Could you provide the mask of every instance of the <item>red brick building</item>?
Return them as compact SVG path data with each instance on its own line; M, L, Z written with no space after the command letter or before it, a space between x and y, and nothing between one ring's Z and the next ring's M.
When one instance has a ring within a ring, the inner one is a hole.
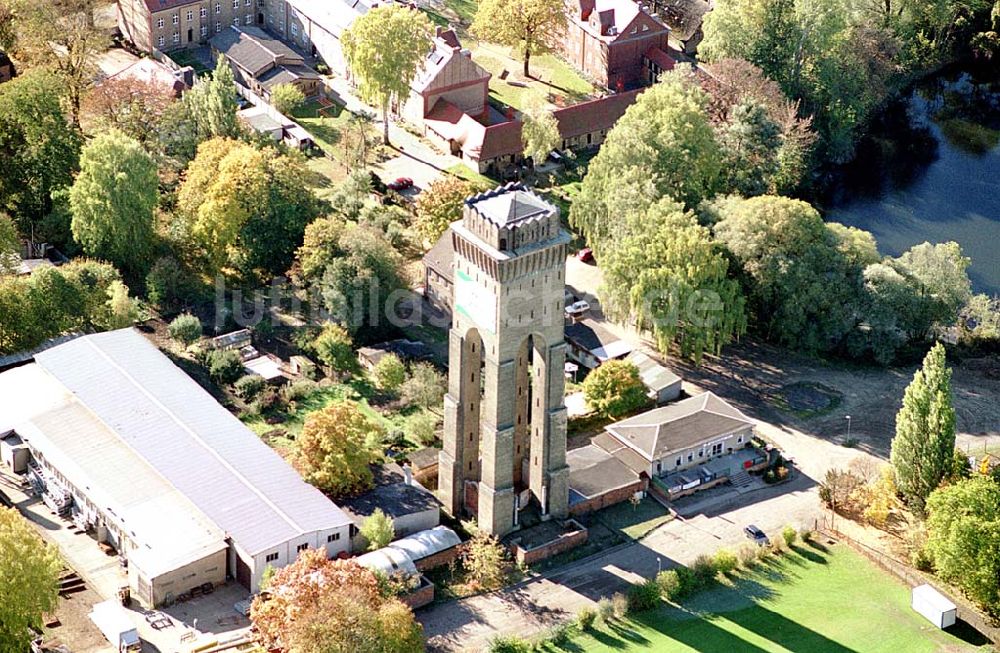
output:
M609 89L629 88L648 83L648 74L645 70L648 52L653 48L666 52L669 30L657 17L648 13L632 0L573 0L566 38L563 44L563 51L568 61L597 83Z

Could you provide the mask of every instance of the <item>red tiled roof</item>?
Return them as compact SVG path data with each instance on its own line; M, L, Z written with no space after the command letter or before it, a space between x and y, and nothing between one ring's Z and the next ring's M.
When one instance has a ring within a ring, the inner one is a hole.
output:
M664 71L672 70L675 65L675 60L667 53L657 47L651 47L645 52L645 57L657 65Z
M439 99L425 118L425 122L428 128L446 140L452 140L460 144L464 153L475 161L489 160L500 156L518 154L523 151L521 136L522 123L517 120L486 126L482 124L447 100Z
M489 160L500 156L520 154L523 150L522 135L522 122L517 120L493 125L485 128L479 153L479 160Z
M642 89L637 89L600 98L553 111L561 137L567 139L601 130L610 129L625 112L628 107L633 103Z

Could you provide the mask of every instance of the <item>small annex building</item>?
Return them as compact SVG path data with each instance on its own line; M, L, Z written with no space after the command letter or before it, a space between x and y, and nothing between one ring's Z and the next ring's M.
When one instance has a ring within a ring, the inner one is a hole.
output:
M127 567L131 595L147 606L156 606L205 583L220 584L230 576L252 592L258 589L265 566L287 566L305 548L322 549L331 557L350 550L350 519L340 508L303 480L288 464L137 331L125 329L74 338L34 355L34 361L0 373L0 434L15 435L31 452L26 477L50 508L117 549Z

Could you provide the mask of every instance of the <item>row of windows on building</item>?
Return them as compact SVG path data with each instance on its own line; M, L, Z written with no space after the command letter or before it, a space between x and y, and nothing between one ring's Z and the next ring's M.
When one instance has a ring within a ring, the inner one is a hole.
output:
M276 561L280 555L276 552L270 553L265 556L265 562L267 563ZM327 543L338 541L340 538L340 533L332 533L327 536ZM309 547L309 543L304 543L297 546L296 549L297 553L307 550Z
M201 7L199 13L201 18L206 18L208 14L208 7ZM178 13L172 14L172 24L176 25L179 23L180 17ZM221 14L222 2L216 2L214 14ZM194 17L193 9L186 12L186 21L192 21ZM240 0L232 0L232 5L233 9L238 9L240 5ZM161 29L164 25L164 20L162 17L157 20L157 26ZM253 0L243 0L244 6L248 7L252 6Z
M203 37L207 36L208 32L208 26L203 24L200 28L200 35ZM180 43L180 33L175 31L172 37L172 42L176 44ZM253 15L246 15L244 21L245 25L253 25ZM158 45L161 47L165 45L166 38L162 34L158 38ZM215 33L221 32L222 25L221 21L216 21L215 26ZM240 21L239 17L234 17L232 23L235 27L240 25Z
M723 443L719 442L712 445L710 456L715 456L723 454ZM675 467L679 467L682 463L683 456L678 456L675 461ZM694 456L694 452L689 452L687 455L687 462L693 462ZM707 451L703 448L698 451L698 457L702 459ZM744 439L741 434L737 439L737 444L742 444ZM661 467L659 461L657 464L657 470L659 471Z

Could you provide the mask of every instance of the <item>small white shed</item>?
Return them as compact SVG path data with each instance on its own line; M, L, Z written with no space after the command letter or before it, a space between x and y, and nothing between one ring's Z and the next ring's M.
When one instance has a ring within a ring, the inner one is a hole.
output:
M954 603L927 583L913 588L911 608L923 616L937 627L942 629L954 625L956 621L956 607Z

